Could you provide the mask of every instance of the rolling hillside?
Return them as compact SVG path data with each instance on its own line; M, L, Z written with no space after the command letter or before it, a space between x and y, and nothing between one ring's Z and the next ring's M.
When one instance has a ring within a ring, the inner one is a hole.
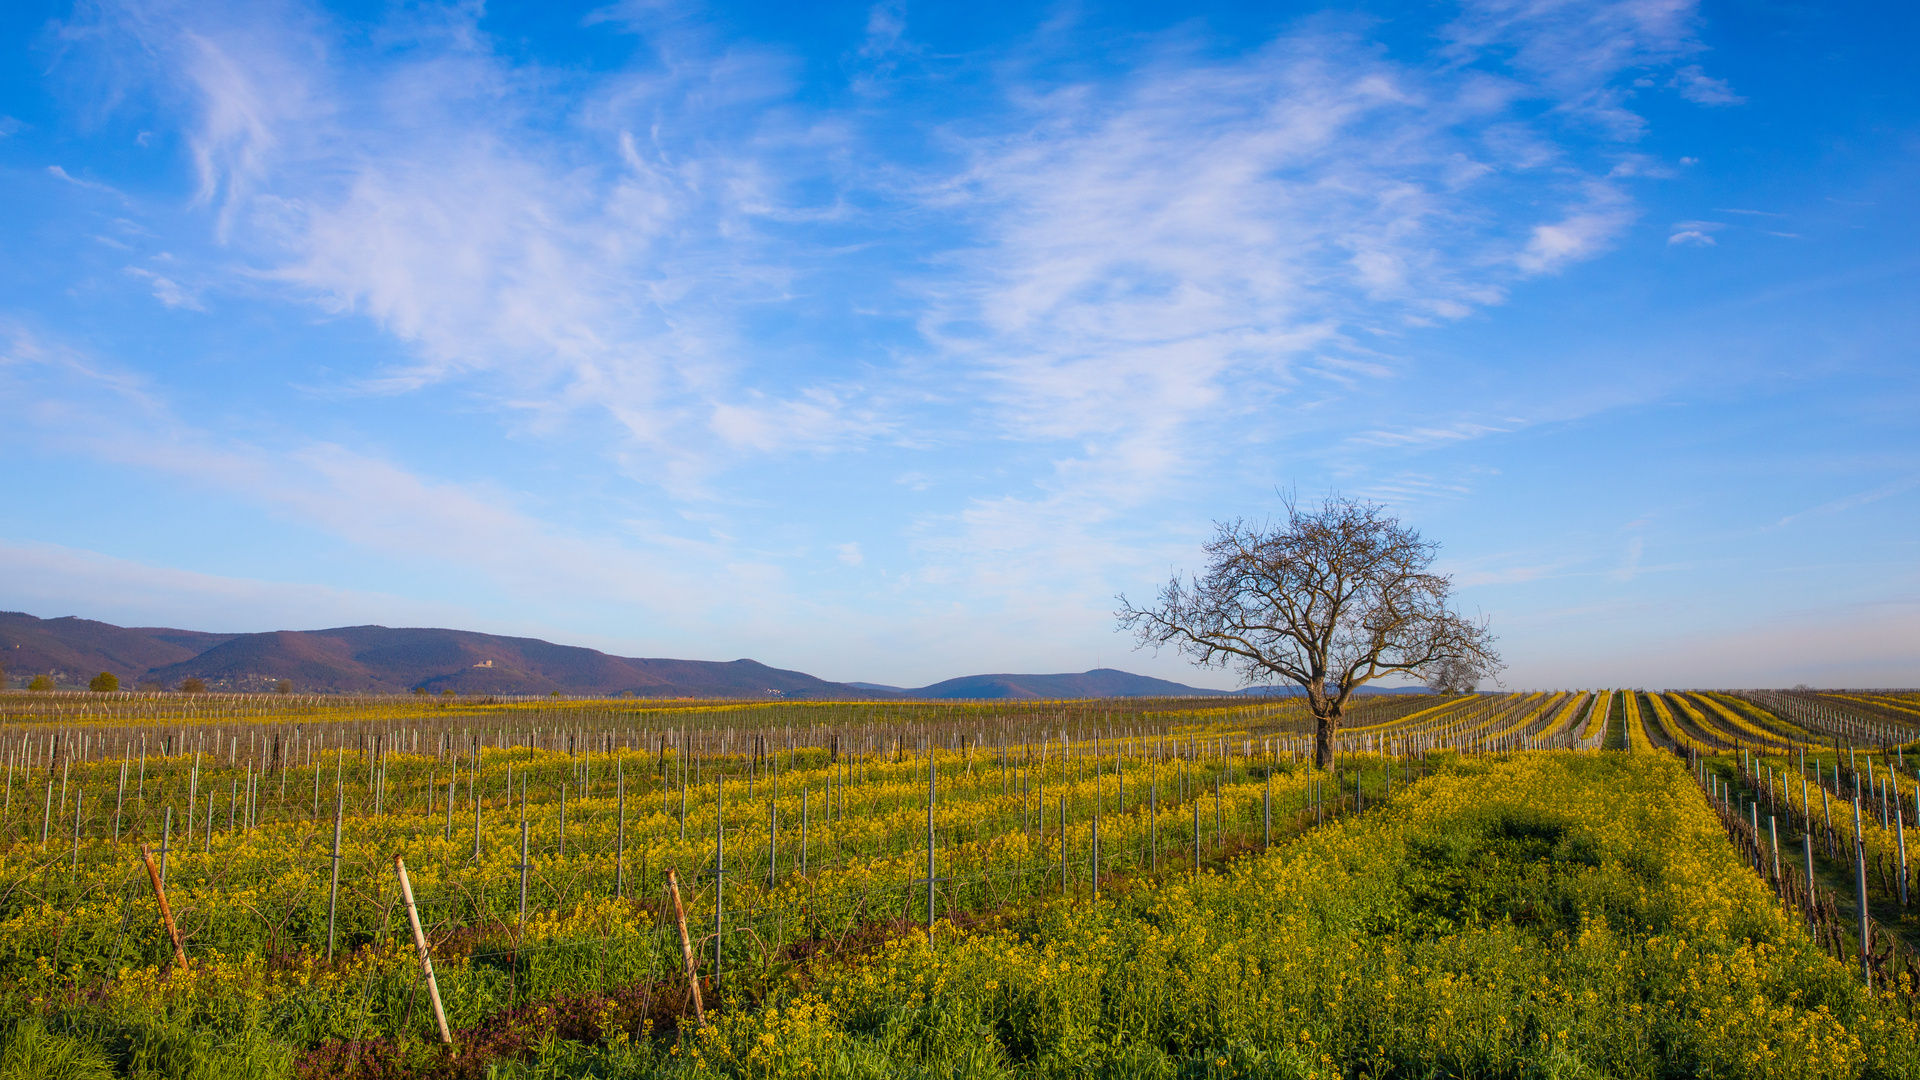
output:
M902 692L910 697L940 699L1076 698L1216 695L1224 691L1198 688L1170 681L1107 668L1100 668L1081 673L1041 674L986 674L960 677Z
M743 659L727 662L617 657L587 648L559 645L541 640L445 629L368 626L245 634L208 634L161 628L124 628L77 618L39 619L22 612L0 613L0 648L12 683L34 674L54 674L62 685L81 685L100 670L113 671L128 688L145 684L173 689L189 676L203 679L212 690L266 690L284 678L302 692L402 693L420 686L432 692L617 696L764 698L864 698L884 695Z
M437 628L342 627L322 630L229 634L162 628L126 628L74 617L43 619L22 612L0 612L0 660L11 687L39 674L51 674L62 687L80 687L101 670L113 672L126 688L177 688L186 678L201 678L211 690L266 691L284 679L302 693L405 693L415 688L464 694L740 698L852 699L902 697L929 699L1060 699L1209 696L1230 693L1107 668L1078 673L968 675L913 689L861 682L838 683L744 659L729 662L626 657L534 639ZM1254 687L1231 694L1298 693L1297 689ZM1367 686L1362 693L1407 691Z
M1108 668L1102 668L1080 673L1038 674L987 674L958 677L920 688L904 688L872 683L850 683L866 689L889 692L920 699L1064 699L1126 697L1184 697L1229 695L1242 696L1291 696L1303 692L1296 686L1259 686L1230 691L1204 688ZM1363 695L1426 692L1424 687L1377 687L1369 684L1356 692Z

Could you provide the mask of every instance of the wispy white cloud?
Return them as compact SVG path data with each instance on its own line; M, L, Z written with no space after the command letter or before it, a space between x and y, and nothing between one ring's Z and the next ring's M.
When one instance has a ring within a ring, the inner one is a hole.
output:
M1559 221L1534 226L1525 248L1514 256L1514 263L1529 274L1554 273L1571 263L1591 258L1606 248L1617 234L1635 218L1636 212L1624 192L1611 185L1595 181L1585 185L1586 199Z
M167 400L147 380L11 327L0 350L0 386L19 411L14 436L236 498L372 553L417 566L459 566L483 574L490 588L550 601L557 597L611 599L658 611L691 612L738 588L736 576L711 569L729 552L707 544L689 562L678 552L629 548L613 538L573 534L540 520L521 507L513 494L480 485L434 480L396 464L343 446L295 436L285 446L245 442L194 427L176 416ZM773 609L779 598L757 593L757 601Z
M1512 427L1499 427L1468 421L1460 421L1443 427L1419 427L1389 430L1385 429L1368 430L1349 437L1346 442L1360 445L1384 447L1408 447L1453 444L1511 431Z
M196 295L167 277L140 267L128 266L123 271L129 275L147 281L151 286L153 296L168 308L183 308L196 311L206 310Z
M1141 43L1117 76L1064 82L1013 61L997 67L990 106L939 126L930 144L904 154L867 126L872 113L801 106L792 94L791 58L765 48L708 40L685 12L635 3L593 15L644 38L649 64L606 77L540 71L493 51L474 9L396 10L367 44L305 6L105 4L97 33L119 35L195 107L184 124L201 204L239 272L134 270L169 307L216 302L222 288L277 289L335 318L366 320L406 347L408 363L349 372L333 393L402 394L453 384L533 435L577 432L581 415L609 418L620 435L603 455L682 501L728 502L716 475L739 462L911 441L1017 449L1019 464L915 522L904 600L944 595L917 585L956 582L1043 625L1192 541L1130 516L1247 450L1220 435L1228 427L1261 444L1259 468L1286 476L1289 407L1399 375L1398 337L1500 305L1518 284L1602 255L1637 218L1631 184L1665 169L1623 146L1641 130L1624 79L1696 52L1690 3L1468 3L1437 55L1394 59L1361 37L1301 31L1232 56L1175 33ZM657 601L666 567L731 565L778 592L778 565L733 541L637 531L644 553L549 526L515 493L444 482L322 439L232 443L167 422L90 452L273 491L272 506L368 548L412 559L429 550L508 582L613 580L610 593ZM900 6L873 7L859 47L862 102L876 102L919 49ZM765 324L845 303L918 330L877 348L851 332L797 346ZM1351 445L1379 449L1463 442L1504 429L1446 417L1425 426L1370 430ZM1465 484L1400 474L1367 489L1400 499L1462 497ZM441 553L418 516L424 504L474 538ZM837 259L878 249L851 289ZM1579 153L1596 127L1616 143ZM929 490L916 468L901 483Z
M1638 153L1624 153L1619 155L1614 164L1607 172L1607 178L1614 179L1641 177L1656 179L1669 179L1679 174L1673 167L1657 159ZM1693 158L1682 158L1679 163L1684 166L1697 163Z
M843 197L799 198L799 183L823 180L843 191L898 184L899 164L872 155L852 120L782 110L787 57L709 44L660 10L612 7L594 16L644 32L666 62L656 71L580 85L557 116L550 80L493 54L471 11L397 17L383 32L402 48L373 65L306 8L105 7L102 22L144 48L200 103L191 134L202 202L219 205L222 227L277 280L336 313L365 315L414 348L416 363L370 376L362 388L395 393L461 377L537 428L582 408L605 409L661 467L644 471L693 495L704 472L728 456L832 448L897 434L899 419L876 414L884 388L798 377L752 355L738 313L786 298L812 259L779 230L846 207ZM1040 440L1122 428L1138 433L1134 457L1182 461L1181 424L1219 402L1234 373L1259 372L1281 388L1302 377L1342 382L1387 369L1352 344L1351 325L1416 326L1500 302L1511 279L1555 271L1604 250L1634 213L1615 182L1557 165L1553 135L1510 110L1517 95L1546 92L1578 106L1621 70L1688 51L1688 4L1470 4L1450 32L1456 54L1509 56L1504 75L1385 61L1362 40L1302 34L1226 63L1201 58L1173 39L1118 85L1025 85L1011 76L1007 115L945 134L963 167L920 177L916 202L965 217L978 240L934 259L907 296L933 349L984 394L1001 428ZM914 51L900 10L875 6L863 56ZM1551 216L1518 222L1496 209L1518 180ZM813 164L825 155L854 162L832 174Z
M781 370L777 357L755 360L740 322L741 309L783 301L805 260L762 234L807 212L784 193L813 173L832 127L789 123L764 111L788 92L786 56L662 31L658 13L604 12L601 20L646 23L665 70L586 81L558 94L549 73L514 65L492 52L473 9L395 13L380 31L390 51L371 55L313 12L292 4L262 10L216 4L190 8L106 4L90 34L126 43L197 104L187 132L199 178L196 201L217 208L218 233L254 267L234 285L276 284L335 315L369 318L412 350L412 364L360 373L344 390L397 394L456 380L537 431L585 409L605 412L656 465L636 472L692 496L712 466L738 454L835 447L890 430L848 396L860 388Z
M47 167L48 174L66 183L85 189L110 194L124 199L123 194L117 189L107 184L75 177L71 175L62 167L58 165L52 165Z
M1920 476L1910 476L1898 479L1869 490L1845 496L1781 518L1770 527L1776 529L1810 518L1840 513L1902 494L1920 486Z
M1635 138L1645 129L1644 119L1628 107L1632 92L1622 79L1701 51L1696 37L1697 5L1689 0L1628 0L1594 3L1575 0L1468 0L1447 31L1455 57L1482 62L1494 57L1508 57L1509 70L1536 93L1552 101L1556 111L1590 124L1618 138Z
M473 609L389 593L335 588L298 581L273 581L191 571L57 545L0 540L0 606L48 617L76 615L129 625L158 625L231 632L254 632L374 623L476 627L487 620Z
M888 434L898 429L901 421L878 414L870 405L859 401L857 393L844 396L831 388L816 385L791 398L779 399L750 391L736 401L717 402L712 409L711 429L729 446L767 452L795 449L830 450L871 437Z
M227 43L189 30L167 43L179 50L182 72L196 90L202 106L202 121L190 140L200 183L194 200L203 205L221 204L220 225L223 235L249 195L267 179L281 145L278 132L316 121L316 104L308 99L306 83L309 67L291 46L298 39L267 26L229 28Z
M1435 499L1459 499L1472 494L1472 487L1459 478L1448 478L1413 472L1398 472L1367 481L1353 490L1354 496L1402 508L1412 503Z
M1726 81L1707 76L1700 65L1688 65L1677 70L1670 85L1678 89L1682 97L1697 104L1712 106L1728 106L1746 103L1746 99L1734 92Z
M1687 220L1674 223L1670 228L1667 243L1671 245L1713 246L1717 243L1712 235L1726 227L1724 223L1712 221Z
M1020 84L1017 115L947 131L969 167L929 188L929 204L974 225L977 246L960 249L914 281L928 297L921 328L960 383L976 385L1007 437L1062 446L1029 493L986 498L931 530L965 538L944 549L954 556L1024 544L1027 559L1088 565L1085 524L1163 497L1213 467L1225 453L1211 433L1321 387L1334 394L1398 371L1397 359L1360 343L1501 304L1514 284L1603 254L1639 215L1625 181L1661 169L1575 166L1553 119L1526 119L1520 100L1545 95L1623 139L1639 131L1614 83L1626 72L1692 51L1690 4L1661 5L1473 6L1455 27L1455 48L1430 63L1392 63L1354 39L1312 33L1286 37L1231 61L1197 58L1175 40L1141 58L1118 84ZM1463 420L1414 432L1375 432L1356 444L1386 446L1487 434ZM1378 483L1381 496L1430 497L1460 486L1406 477ZM977 561L978 573L1005 561L1000 555Z

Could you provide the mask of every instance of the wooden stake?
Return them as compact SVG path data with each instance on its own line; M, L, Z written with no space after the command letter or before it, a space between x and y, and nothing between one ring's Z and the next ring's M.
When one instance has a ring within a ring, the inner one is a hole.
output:
M624 889L624 847L625 815L624 759L617 759L616 765L617 813L615 894L617 899L623 897Z
M930 745L928 752L929 776L926 828L927 882L926 909L926 930L929 948L933 949L936 893L935 888L936 868L934 838L934 815L937 792L937 776L932 750Z
M166 898L163 885L149 845L141 844L141 852L158 904L164 926L173 947L176 968L183 969L188 965L179 933Z
M520 858L517 868L519 872L519 926L524 929L527 901L528 873L530 866L528 855L529 849L528 839L529 835L527 816L527 779L523 774L520 831L521 835ZM509 799L511 794L509 787Z
M704 1013L695 959L677 879L677 870L669 868L668 881L675 912L679 938L682 945L685 970L688 977L697 1023L704 1027Z
M427 982L431 1003L442 1043L450 1046L452 1041L431 961L427 941L417 914L417 910L408 875L401 855L396 853L394 863L411 927L413 938L419 953L422 969Z
M1863 981L1870 991L1872 987L1870 959L1872 945L1871 936L1871 923L1868 906L1864 847L1861 824L1860 799L1857 786L1854 797L1854 848L1860 946L1860 967Z
M336 815L333 829L327 933L327 955L329 962L333 958L335 942L335 925L340 871L344 801L343 788L336 788ZM211 822L211 809L208 816Z

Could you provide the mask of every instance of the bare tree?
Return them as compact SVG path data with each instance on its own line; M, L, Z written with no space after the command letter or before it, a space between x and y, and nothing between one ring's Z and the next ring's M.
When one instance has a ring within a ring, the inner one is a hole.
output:
M1462 658L1450 657L1441 660L1428 675L1427 681L1428 689L1437 694L1469 693L1475 690L1480 674L1472 663Z
M1136 608L1122 594L1116 618L1145 646L1175 645L1198 665L1235 668L1244 684L1295 683L1303 688L1316 723L1315 758L1322 768L1332 767L1334 739L1349 700L1360 686L1389 674L1429 677L1446 661L1460 665L1475 677L1490 676L1502 667L1486 624L1468 619L1449 608L1451 578L1429 572L1438 548L1373 504L1331 496L1317 509L1305 510L1289 499L1284 522L1267 527L1246 522L1216 523L1216 535L1206 546L1206 572L1185 582L1176 573L1150 608Z

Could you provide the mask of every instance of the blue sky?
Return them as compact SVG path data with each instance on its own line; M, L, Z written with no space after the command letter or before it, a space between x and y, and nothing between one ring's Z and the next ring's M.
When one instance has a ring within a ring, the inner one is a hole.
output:
M1211 686L1231 683L1114 633L1114 594L1145 598L1175 569L1194 569L1213 519L1272 514L1280 490L1378 499L1440 543L1462 606L1493 621L1515 686L1920 685L1920 311L1917 17L1901 6L1488 0L1430 5L992 5L27 3L0 15L0 445L10 467L0 523L0 608L217 630L425 624L519 633L639 655L761 660L830 677L914 685L964 673L1121 667Z

